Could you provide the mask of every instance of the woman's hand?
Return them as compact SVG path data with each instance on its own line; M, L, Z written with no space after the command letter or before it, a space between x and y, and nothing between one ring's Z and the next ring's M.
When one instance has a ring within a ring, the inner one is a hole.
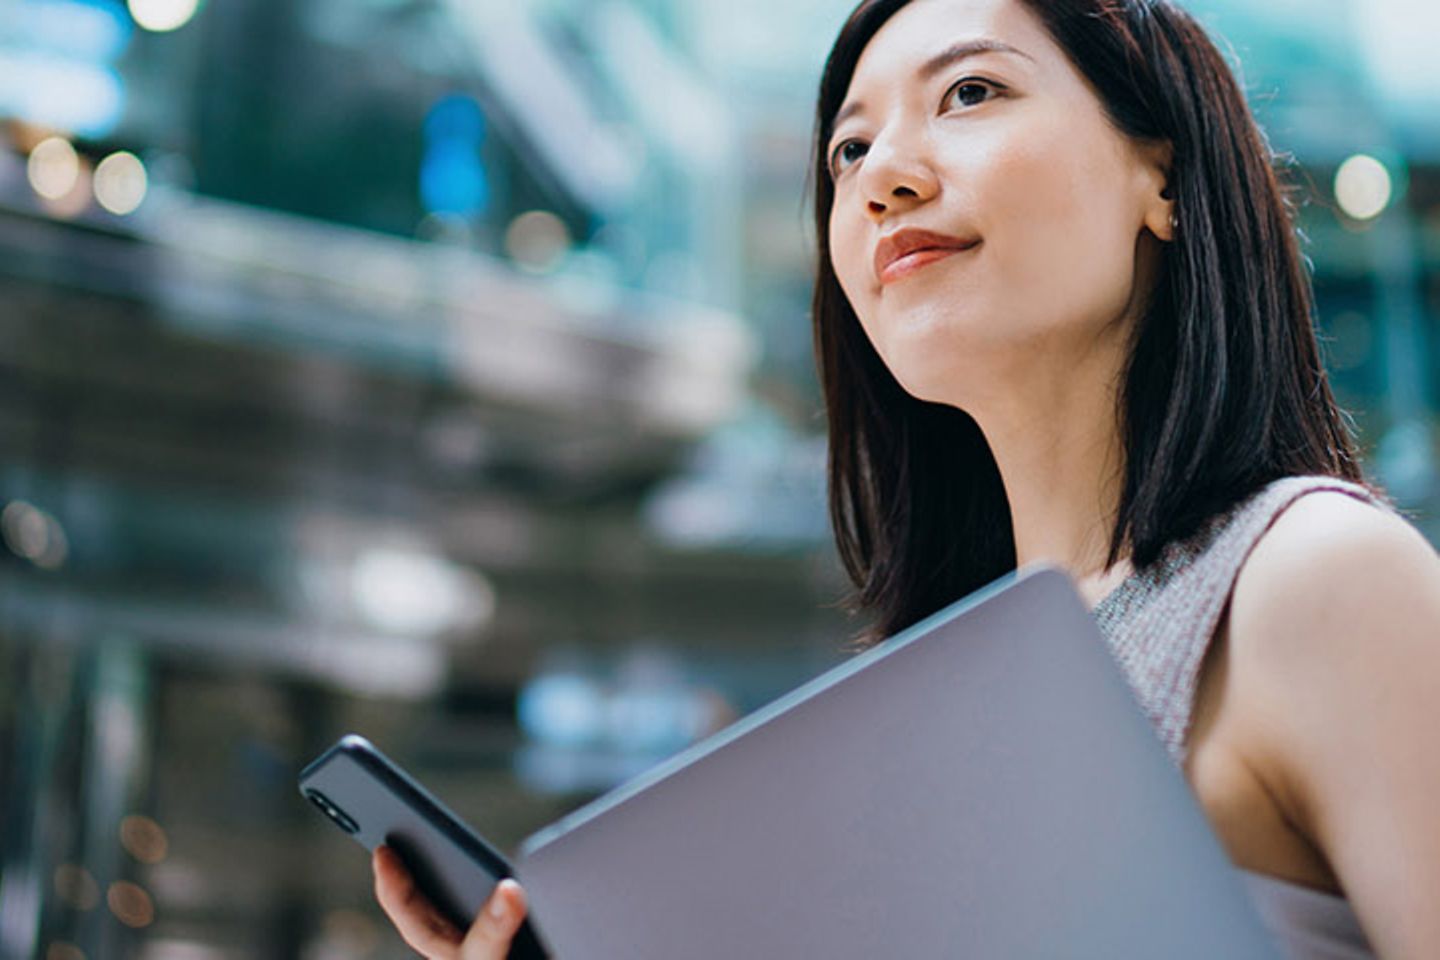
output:
M407 944L429 960L505 960L513 938L525 917L526 901L522 887L512 878L500 882L467 931L461 930L443 916L420 892L397 855L387 847L376 848L372 858L376 895L381 906Z

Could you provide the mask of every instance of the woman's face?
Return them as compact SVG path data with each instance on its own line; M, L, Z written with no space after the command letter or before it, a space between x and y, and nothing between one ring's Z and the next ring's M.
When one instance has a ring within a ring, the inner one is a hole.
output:
M1130 318L1149 290L1158 237L1169 239L1171 205L1163 196L1168 156L1163 147L1138 145L1112 127L1096 95L1039 21L1017 0L913 0L886 23L862 52L827 148L835 186L829 233L832 260L839 282L873 344L899 382L918 398L963 406L984 383L1006 385L1043 357L1067 369L1098 350L1124 344Z

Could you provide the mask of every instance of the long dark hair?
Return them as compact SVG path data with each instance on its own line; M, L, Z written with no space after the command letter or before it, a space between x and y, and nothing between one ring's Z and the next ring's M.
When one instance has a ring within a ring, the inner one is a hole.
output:
M1023 0L1096 91L1115 129L1140 142L1168 142L1174 150L1169 186L1180 226L1165 254L1147 311L1136 325L1118 411L1125 448L1124 482L1108 553L1112 564L1128 550L1137 570L1267 483L1290 475L1321 474L1363 483L1352 438L1326 380L1314 334L1312 292L1297 242L1292 205L1273 167L1274 158L1224 60L1201 26L1169 0ZM842 29L824 69L819 91L812 170L818 266L812 309L817 360L828 413L830 512L841 559L856 588L853 605L874 615L867 640L891 634L1016 567L1009 503L993 456L976 422L961 409L917 400L899 385L869 342L835 276L827 238L834 191L825 153L831 129L862 51L877 32L908 0L863 0Z

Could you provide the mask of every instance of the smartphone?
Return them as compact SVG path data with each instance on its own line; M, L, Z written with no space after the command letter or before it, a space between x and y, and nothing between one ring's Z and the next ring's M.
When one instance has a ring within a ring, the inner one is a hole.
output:
M369 850L386 844L400 856L423 894L460 929L467 929L498 882L514 873L505 858L367 740L354 734L345 736L300 772L299 791L337 826ZM543 960L546 956L528 916L512 943L509 960Z

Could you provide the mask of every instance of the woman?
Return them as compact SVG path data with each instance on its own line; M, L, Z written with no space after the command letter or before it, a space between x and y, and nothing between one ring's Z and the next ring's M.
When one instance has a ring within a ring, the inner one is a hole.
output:
M821 80L815 160L818 273L812 317L830 424L832 516L842 558L883 637L1021 564L1047 560L1069 570L1273 930L1295 956L1440 957L1440 753L1429 745L1440 724L1440 558L1366 486L1317 357L1308 281L1268 151L1224 62L1194 20L1165 0L865 0L844 27ZM382 852L375 863L379 899L409 943L431 958L500 958L524 911L523 891L507 880L468 933L448 928L414 893L397 861Z

